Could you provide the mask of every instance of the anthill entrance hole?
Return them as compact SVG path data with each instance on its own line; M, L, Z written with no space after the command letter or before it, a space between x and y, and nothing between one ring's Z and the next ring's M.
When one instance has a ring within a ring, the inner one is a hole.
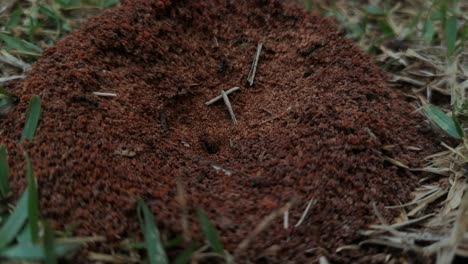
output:
M203 149L209 154L215 154L219 152L220 148L219 149L219 144L212 138L207 135L204 135L200 137L200 142Z

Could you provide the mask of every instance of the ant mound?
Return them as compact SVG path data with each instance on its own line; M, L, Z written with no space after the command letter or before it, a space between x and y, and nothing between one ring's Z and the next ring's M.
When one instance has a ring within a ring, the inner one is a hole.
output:
M420 118L410 115L414 109L400 93L387 87L386 76L352 41L345 39L333 21L277 1L161 1L131 0L92 19L80 29L48 49L23 82L10 89L21 99L14 111L0 121L1 142L8 146L14 189L19 192L24 186L25 162L18 144L30 97L38 94L44 105L34 141L24 146L32 159L39 185L43 216L52 220L57 229L77 222L76 235L105 235L108 242L88 248L108 252L122 240L140 236L134 196L141 197L152 210L165 242L181 234L196 240L202 240L194 208L202 208L215 225L225 248L241 262L283 263L287 260L299 263L325 255L334 262L350 262L363 256L353 251L334 252L337 247L360 242L359 231L376 222L373 203L388 221L399 214L383 207L407 201L419 177L386 161L390 157L411 166L419 166L422 158L434 149L434 139ZM252 231L268 217L267 226L258 233ZM252 68L255 73L252 86L247 79ZM221 91L227 91L239 86L223 98ZM189 228L181 228L185 215ZM216 97L220 99L209 105L205 103ZM247 238L251 243L238 247ZM225 101L229 101L232 111L231 115ZM423 149L420 153L407 146ZM251 67L256 56L258 64Z

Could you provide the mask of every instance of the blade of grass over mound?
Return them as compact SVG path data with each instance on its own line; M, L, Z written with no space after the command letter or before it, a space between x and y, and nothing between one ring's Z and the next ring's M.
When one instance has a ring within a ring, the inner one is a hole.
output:
M0 251L5 247L11 243L15 238L23 227L24 226L28 216L28 202L29 198L28 191L25 191L21 197L16 207L12 213L7 219L5 223L0 227Z
M190 263L192 256L196 250L195 246L193 244L179 254L172 263L173 264L185 264Z
M423 39L429 43L430 43L433 41L435 32L433 23L430 17L427 17L425 20L422 32L423 36Z
M161 241L159 232L156 226L155 221L153 215L147 206L142 199L138 198L138 215L141 226L145 240L145 244L149 262L151 264L164 264L169 263Z
M41 261L46 260L46 254L45 250L43 246L39 244L20 244L13 246L0 250L0 257L12 260L22 260ZM54 245L53 251L56 256L64 256L75 250L79 247L79 244L73 243L65 243L61 244Z
M216 229L209 219L206 214L201 208L197 208L196 211L198 219L199 220L202 231L214 251L215 252L221 255L224 255L224 248L220 240Z
M381 16L385 15L385 11L376 6L372 5L368 5L366 9L366 12L371 15L377 16Z
M0 33L0 39L5 43L7 50L16 50L21 51L28 54L35 54L40 55L43 51L42 49L35 45L31 43L21 39L8 35L4 33Z
M117 0L102 0L104 1L99 1L101 2L100 7L103 8L107 8L114 5L118 4L121 1Z
M452 60L456 50L457 32L457 20L456 16L453 15L448 18L446 26L446 33L447 57L451 60Z
M28 155L25 152L25 156L27 165L27 179L28 181L27 190L29 194L28 199L28 220L30 231L31 238L33 242L37 242L38 238L39 228L39 203L38 192L36 186L36 181L35 179L31 161Z
M49 223L45 221L44 226L44 230L43 245L45 257L45 263L48 264L54 264L58 263L57 260L57 256L55 250L54 251L55 245L54 236L53 231Z
M463 131L455 121L444 113L441 109L436 106L430 104L426 104L423 108L429 118L439 127L444 131L451 136L455 138L460 139L464 136Z
M1 110L3 109L7 109L7 108L10 103L10 101L8 97L5 97L1 96L0 99L0 113L5 112L7 111L5 110Z
M21 231L15 238L17 243L20 244L27 244L27 243L31 244L33 243L31 238L30 231L31 233L29 225L26 225Z
M19 24L21 17L21 10L18 9L11 13L8 19L4 25L4 26L6 30L10 30L10 29L15 27Z
M33 96L30 101L29 106L28 115L27 113L26 121L23 132L20 141L21 144L26 138L30 141L32 141L39 121L41 108L41 102L39 97L37 96Z
M6 149L4 145L0 145L0 199L7 197L8 194L10 190L9 185L9 177L10 171L9 173L9 168Z

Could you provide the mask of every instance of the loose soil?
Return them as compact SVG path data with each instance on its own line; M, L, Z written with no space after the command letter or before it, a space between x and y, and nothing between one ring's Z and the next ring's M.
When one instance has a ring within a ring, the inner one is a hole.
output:
M39 95L43 103L42 117L34 141L24 146L31 156L39 184L43 216L53 220L57 229L77 222L76 235L105 235L109 241L101 245L92 245L87 249L110 252L123 238L138 237L139 229L134 196L141 196L153 211L165 240L181 233L181 207L177 199L177 178L183 184L188 205L190 237L201 238L193 208L198 206L204 209L215 224L227 249L232 253L238 244L269 214L293 200L289 213L289 227L285 230L282 216L276 219L238 256L239 263L300 263L325 255L333 262L358 261L363 255L354 251L334 252L337 247L358 242L361 238L358 231L377 221L371 203L375 203L388 221L399 214L382 207L407 201L419 177L385 161L385 157L391 157L411 166L420 166L421 159L432 151L436 142L421 118L410 114L415 109L401 94L386 87L387 76L357 47L340 32L333 21L276 1L159 1L133 0L92 19L81 28L46 51L25 80L11 89L21 98L14 112L1 120L1 143L7 145L15 189L19 192L24 186L25 162L18 144L31 95ZM233 126L223 101L207 107L205 102L235 85L242 88L229 96L238 124ZM264 44L253 87L248 86L246 79L259 42ZM311 198L316 201L300 226L294 227ZM93 95L95 91L115 93L117 97L100 97ZM419 147L424 151L407 150L407 146ZM79 261L87 262L83 252Z

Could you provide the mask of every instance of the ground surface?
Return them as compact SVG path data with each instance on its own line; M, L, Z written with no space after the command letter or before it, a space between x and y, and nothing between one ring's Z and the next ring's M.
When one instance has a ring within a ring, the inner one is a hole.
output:
M176 179L182 179L190 211L196 206L204 208L215 223L228 250L232 252L266 215L290 201L295 201L289 212L289 227L285 230L282 218L276 219L238 258L243 261L281 263L288 259L300 262L323 255L335 262L347 262L359 256L353 252L334 254L336 247L359 241L358 231L375 221L372 203L376 203L386 217L395 216L396 212L386 211L381 207L406 201L418 177L385 161L385 157L394 158L416 167L422 157L431 152L435 144L420 119L410 116L414 108L399 94L385 86L386 76L350 40L346 40L331 21L272 1L189 3L131 1L90 20L84 27L45 52L25 81L11 89L21 100L14 112L1 121L1 142L7 145L16 188L23 186L24 161L17 145L30 96L38 94L43 102L42 116L34 144L27 145L38 177L44 213L60 227L79 220L78 235L100 234L115 242L139 232L133 196L141 196L153 209L161 231L168 237L181 231L181 211L176 198ZM235 85L242 88L229 96L239 124L233 126L223 102L205 107L205 102ZM258 42L264 44L254 86L248 86L246 80ZM311 198L316 202L301 225L294 227ZM92 95L94 91L115 93L117 97L105 98ZM192 236L196 236L197 227L194 223L190 228ZM409 150L408 146L424 149L421 153ZM97 246L102 250L109 250L109 244Z

